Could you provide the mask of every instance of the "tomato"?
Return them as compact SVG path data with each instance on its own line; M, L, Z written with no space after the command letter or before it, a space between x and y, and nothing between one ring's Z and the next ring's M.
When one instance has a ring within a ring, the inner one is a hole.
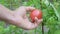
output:
M35 21L35 17L39 18L37 19L42 19L42 11L40 11L36 9L35 9L31 11L30 16L30 17L33 23Z

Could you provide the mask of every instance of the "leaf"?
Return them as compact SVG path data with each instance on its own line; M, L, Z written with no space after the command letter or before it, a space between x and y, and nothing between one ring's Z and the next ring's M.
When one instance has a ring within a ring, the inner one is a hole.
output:
M54 6L54 5L50 3L50 7L51 5L52 7L53 8L55 13L58 18L59 22L60 21L60 17L58 12Z
M60 30L57 30L53 33L56 34L60 34Z

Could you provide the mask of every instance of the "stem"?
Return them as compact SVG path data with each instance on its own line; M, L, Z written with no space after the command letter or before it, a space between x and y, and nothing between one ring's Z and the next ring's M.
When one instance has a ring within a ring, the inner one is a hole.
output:
M42 23L42 34L44 34L44 23Z
M42 23L42 34L44 34L44 23ZM41 4L42 0L40 0L41 9L42 11L42 2Z

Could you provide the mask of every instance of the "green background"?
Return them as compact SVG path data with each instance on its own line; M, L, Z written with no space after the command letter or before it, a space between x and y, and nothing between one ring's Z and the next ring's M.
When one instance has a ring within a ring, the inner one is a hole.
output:
M0 34L60 34L60 0L0 0L0 4L1 4L10 9L10 10L14 10L19 7L22 6L32 6L38 9L41 9L43 13L43 21L36 29L30 30L26 30L19 28L16 26L9 24L5 23L4 21L0 21ZM42 25L44 30L42 32ZM43 23L44 24L42 24L42 23ZM45 33L42 33L43 32Z

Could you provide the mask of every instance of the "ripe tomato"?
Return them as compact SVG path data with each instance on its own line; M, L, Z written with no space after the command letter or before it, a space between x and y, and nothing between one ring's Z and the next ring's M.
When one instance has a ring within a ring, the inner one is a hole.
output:
M32 10L32 12L30 13L30 17L33 23L35 21L35 17L37 17L39 19L43 18L42 17L42 11L40 11L36 9Z

